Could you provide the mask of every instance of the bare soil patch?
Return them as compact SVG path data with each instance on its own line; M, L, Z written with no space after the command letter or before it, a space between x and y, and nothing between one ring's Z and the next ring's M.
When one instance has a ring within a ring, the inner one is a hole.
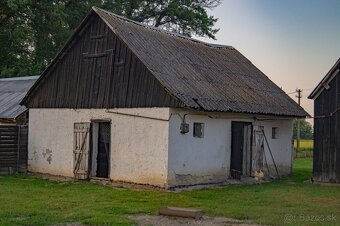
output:
M212 217L204 216L201 220L197 220L188 218L182 218L162 216L140 215L130 215L129 218L130 219L136 222L138 225L143 226L151 226L149 225L158 226L192 226L196 225L203 226L224 226L228 225L249 226L258 226L258 224L255 224L249 221L222 217Z

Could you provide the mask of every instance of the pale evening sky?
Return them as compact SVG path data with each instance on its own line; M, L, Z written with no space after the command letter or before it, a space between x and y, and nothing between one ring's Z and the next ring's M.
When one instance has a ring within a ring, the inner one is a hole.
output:
M293 92L297 88L303 89L302 106L313 116L313 101L307 99L307 97L313 89L333 65L340 56L340 0L224 0L221 5L209 12L210 15L213 15L219 19L215 27L221 29L216 36L217 40L205 39L199 39L209 42L230 45L236 48L273 81L287 93ZM296 100L295 94L289 95Z

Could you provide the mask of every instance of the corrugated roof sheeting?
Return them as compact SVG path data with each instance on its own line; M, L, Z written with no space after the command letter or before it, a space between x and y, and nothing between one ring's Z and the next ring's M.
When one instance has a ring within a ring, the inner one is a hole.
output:
M221 46L216 47L164 32L128 20L106 11L96 8L96 12L129 47L167 89L173 95L183 102L187 107L209 111L227 111L249 113L270 114L286 116L296 116L303 117L309 115L308 114L256 67L233 47Z
M27 92L34 83L39 76L29 76L31 77L10 78L0 79L0 119L14 119L24 112L26 111L26 107L20 105L21 100L23 99Z

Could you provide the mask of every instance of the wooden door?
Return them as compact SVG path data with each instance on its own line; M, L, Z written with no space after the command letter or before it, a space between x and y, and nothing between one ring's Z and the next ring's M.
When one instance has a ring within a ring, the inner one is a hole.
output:
M251 132L249 134L249 130L251 131L251 123L247 122L232 122L231 134L231 150L230 171L231 177L239 180L242 176L247 175L250 170L251 165L250 161L251 157L250 155L251 147Z
M109 176L109 168L110 148L110 136L111 138L110 129L110 123L108 122L100 122L99 124L98 137L98 144L97 165L97 177L106 178L110 177Z
M252 175L254 175L254 172L257 171L261 170L262 172L264 169L264 136L263 132L264 128L263 126L256 126L258 127L254 128L254 133L252 157Z
M73 167L74 177L76 179L86 179L88 178L89 170L89 139L90 123L74 123L74 146L73 155L74 153L73 163L74 169Z

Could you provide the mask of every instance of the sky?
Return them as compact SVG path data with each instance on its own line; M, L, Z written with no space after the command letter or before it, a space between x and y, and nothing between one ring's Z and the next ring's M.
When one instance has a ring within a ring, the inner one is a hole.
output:
M340 0L224 0L220 6L207 13L219 19L215 26L220 29L216 36L217 40L199 38L207 42L229 45L233 46L244 55L273 81L287 93L293 92L298 88L303 90L301 102L302 107L311 115L313 115L313 101L306 98L335 63L340 56ZM293 99L297 101L296 94L289 94Z

